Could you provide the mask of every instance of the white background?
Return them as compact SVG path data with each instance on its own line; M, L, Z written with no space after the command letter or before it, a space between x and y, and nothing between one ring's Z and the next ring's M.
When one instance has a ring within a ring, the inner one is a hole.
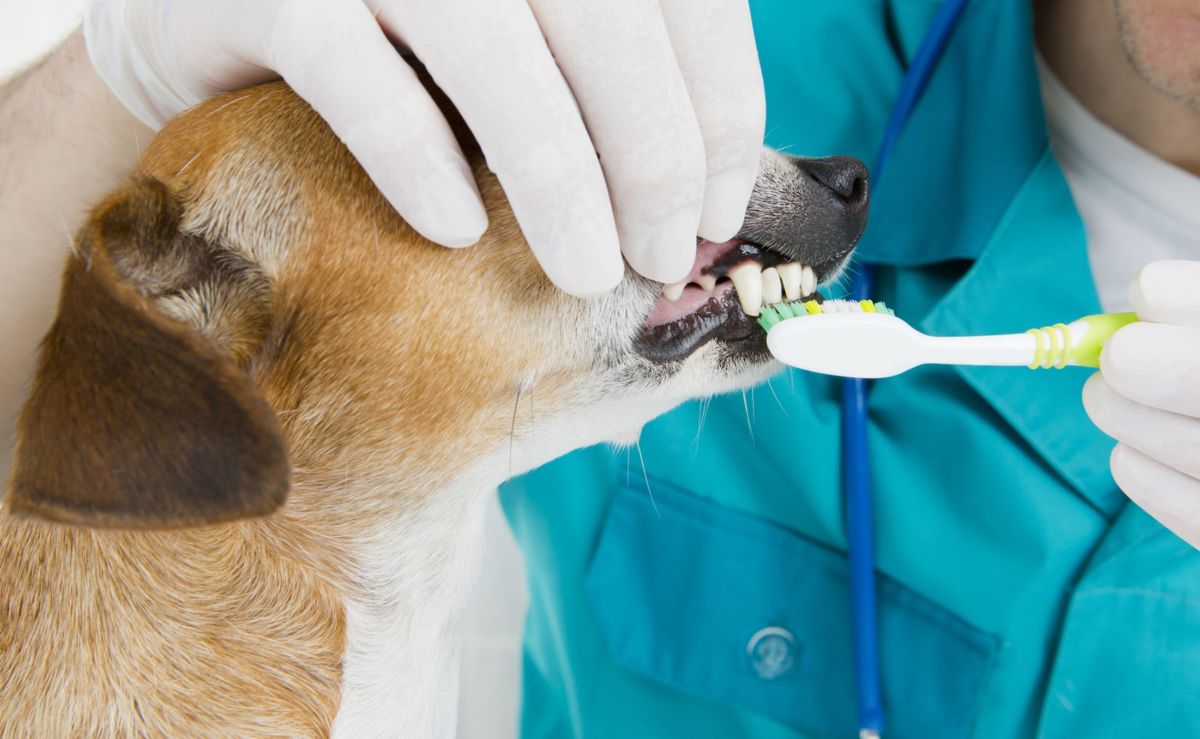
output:
M520 555L493 495L489 503L486 550L482 574L466 613L463 658L463 684L459 737L463 739L507 739L516 735L520 673L520 633L527 596ZM0 0L0 82L44 55L78 24L84 0Z

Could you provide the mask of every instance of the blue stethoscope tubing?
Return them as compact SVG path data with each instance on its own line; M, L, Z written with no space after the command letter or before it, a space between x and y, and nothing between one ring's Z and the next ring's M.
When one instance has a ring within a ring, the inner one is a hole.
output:
M873 533L871 477L868 449L868 385L865 379L850 378L843 382L842 424L844 501L849 565L859 734L862 739L881 736L885 726L881 692ZM945 0L938 9L905 75L888 121L872 174L877 188L885 166L900 135L906 125L963 13L967 0ZM874 268L862 263L849 293L857 300L874 298Z

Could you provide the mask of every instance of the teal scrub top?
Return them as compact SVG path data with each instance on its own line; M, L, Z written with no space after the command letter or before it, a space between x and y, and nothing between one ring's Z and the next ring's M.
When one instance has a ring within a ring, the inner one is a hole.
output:
M840 388L838 379L790 371L751 391L683 406L646 426L638 449L596 447L571 454L505 486L501 500L527 560L531 604L526 626L522 735L528 739L586 737L788 738L853 736L857 730L840 468ZM1107 469L1112 442L1088 422L1079 397L1088 371L928 367L873 384L870 396L870 441L880 593L879 635L888 738L1200 736L1200 555L1122 497ZM1047 141L1034 65L1029 2L1018 0L971 1L876 190L859 258L879 265L878 295L914 325L932 334L1010 333L1099 311L1081 223ZM802 155L851 154L872 162L901 77L939 3L932 0L754 0L752 9L768 94L768 144Z

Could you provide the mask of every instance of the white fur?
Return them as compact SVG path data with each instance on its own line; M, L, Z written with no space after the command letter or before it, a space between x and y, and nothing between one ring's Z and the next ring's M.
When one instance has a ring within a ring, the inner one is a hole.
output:
M459 679L459 620L479 563L486 495L509 477L526 472L575 449L603 441L632 442L643 424L694 394L701 386L711 392L765 377L771 365L757 367L734 378L722 378L712 370L712 361L698 354L695 358L702 368L692 367L662 385L638 392L613 379L599 398L583 401L571 411L540 417L517 401L513 440L488 455L481 463L461 472L448 487L432 495L429 503L393 521L381 522L366 532L356 553L358 593L346 599L347 645L343 665L342 702L332 730L336 737L413 737L449 739L455 735Z
M346 650L343 662L342 702L333 727L334 737L454 737L459 677L458 618L478 565L478 550L483 538L484 496L490 488L477 474L467 474L432 498L430 503L395 521L381 522L365 535L357 553L357 593L346 599Z
M578 390L571 406L552 412L537 405L537 377L522 378L515 388L512 434L470 468L459 471L444 489L431 493L427 505L368 527L355 553L357 592L346 599L347 617L342 699L332 732L338 737L418 737L422 739L451 739L455 732L459 676L459 619L478 566L486 496L504 481L579 448L602 442L633 443L644 423L691 398L742 388L765 379L780 366L773 362L728 362L716 344L705 346L668 373L632 352L632 340L657 296L660 285L633 277L603 299L573 304L579 321L566 332L559 326L564 356L575 353L595 370Z
M482 463L461 473L452 484L432 496L429 503L393 521L379 523L365 533L356 553L356 593L346 599L346 651L343 662L342 702L333 727L335 737L413 737L448 739L455 735L459 678L459 619L480 561L485 496L510 476L508 445L491 453ZM524 433L513 441L513 474L520 474L571 450L602 440L591 413L546 418L545 425L523 425ZM647 409L625 401L604 414L613 430L639 427L646 419Z

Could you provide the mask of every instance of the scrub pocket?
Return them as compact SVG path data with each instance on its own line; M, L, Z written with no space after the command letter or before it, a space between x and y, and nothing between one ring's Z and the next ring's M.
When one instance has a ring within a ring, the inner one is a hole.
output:
M643 487L618 490L589 569L587 589L598 624L613 658L620 666L694 696L760 713L812 736L844 737L856 735L852 637L850 629L848 570L846 556L767 521L720 507L655 480L653 502ZM884 576L880 582L880 643L888 737L919 739L965 737L970 734L999 644L997 639L976 629L944 609Z

